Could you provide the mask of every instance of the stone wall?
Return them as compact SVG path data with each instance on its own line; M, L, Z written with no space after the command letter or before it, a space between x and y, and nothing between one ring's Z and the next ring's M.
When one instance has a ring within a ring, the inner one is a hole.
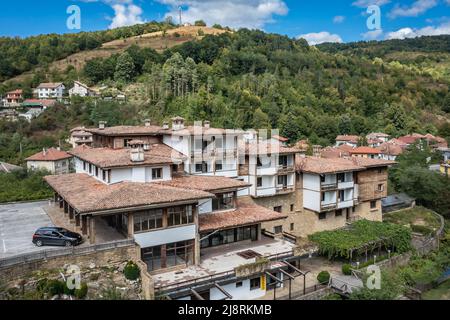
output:
M381 200L376 200L376 208L372 209L371 208L371 201L362 202L357 206L355 211L352 216L358 216L363 219L365 219L371 221L376 221L380 222L383 220L382 213L382 204Z
M359 197L362 202L371 200L375 199L379 199L383 198L387 196L388 182L388 173L387 168L375 168L373 169L369 169L357 173L357 182L359 186ZM378 190L378 185L383 184L382 192Z
M112 263L132 260L136 261L137 255L136 246L132 245L132 246L117 248L83 254L56 257L17 264L0 269L0 281L8 282L26 276L32 272L48 269L47 270L63 268L66 265L77 265L81 268L88 268L90 264L95 264L97 266L107 266Z

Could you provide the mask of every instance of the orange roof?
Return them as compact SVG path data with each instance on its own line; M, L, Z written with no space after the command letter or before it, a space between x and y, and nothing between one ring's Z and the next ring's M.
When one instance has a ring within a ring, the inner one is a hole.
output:
M209 232L219 230L227 229L239 226L253 225L265 222L288 218L286 214L279 213L258 205L253 202L253 200L245 198L246 199L238 199L237 202L238 207L234 210L215 213L203 214L199 214L199 228L201 232Z
M235 179L225 177L215 176L195 176L191 175L189 176L174 176L172 180L168 181L160 182L161 184L185 189L195 189L214 193L223 190L234 190L247 188L252 185Z
M278 135L274 135L272 138L281 142L288 142L289 140L289 139Z
M361 147L356 148L349 151L350 154L380 154L380 151L377 149L365 146L361 146Z
M70 158L73 156L68 153L64 151L58 150L54 148L51 148L47 150L44 150L25 159L27 161L56 161Z
M57 176L48 176L44 177L45 181L74 208L77 212L86 213L118 209L122 209L126 210L131 208L162 205L169 203L175 203L183 201L191 201L194 203L201 199L213 198L214 194L198 190L189 190L152 183L139 183L125 182L109 185L105 184L86 174L69 174Z
M345 153L349 153L353 150L355 149L353 147L346 144L342 144L344 145L340 145L339 147L336 147L341 150L341 151Z
M328 158L306 157L297 159L296 164L297 170L308 173L321 174L329 174L364 170L364 167L359 166L355 164L350 160L341 158Z
M79 146L68 152L76 157L102 168L124 167L140 165L160 165L167 164L167 165L179 162L183 159L183 155L177 151L166 145L162 144L155 144L151 146L150 150L144 152L144 161L140 162L133 162L131 159L131 149L94 148L83 145L84 146Z
M354 157L348 160L351 161L355 164L362 167L367 168L386 167L391 166L397 164L397 162L388 160L378 159L374 159L358 157Z
M359 141L360 137L356 135L340 135L336 137L336 141L340 141L351 142L357 143Z
M384 143L377 149L383 154L397 156L403 153L403 148L400 146L396 144L390 143Z

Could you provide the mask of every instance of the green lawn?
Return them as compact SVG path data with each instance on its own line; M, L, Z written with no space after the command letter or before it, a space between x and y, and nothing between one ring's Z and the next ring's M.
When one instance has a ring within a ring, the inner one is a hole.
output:
M440 219L430 210L423 207L417 207L413 208L392 213L384 214L384 221L387 222L403 225L409 225L414 231L419 233L428 234L435 230L439 229L440 225Z
M424 293L423 292L422 299L425 300L450 300L450 280L447 280L447 281L443 283L438 287L437 288Z

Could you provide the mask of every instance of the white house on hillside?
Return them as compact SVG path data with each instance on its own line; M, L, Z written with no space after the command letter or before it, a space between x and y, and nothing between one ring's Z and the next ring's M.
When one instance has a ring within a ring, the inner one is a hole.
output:
M96 92L90 88L86 85L78 81L74 81L74 85L69 91L69 95L70 97L75 96L85 97L90 96L96 96Z
M64 93L65 87L63 83L42 83L37 87L36 92L39 99L45 99L49 98L56 99L62 99Z

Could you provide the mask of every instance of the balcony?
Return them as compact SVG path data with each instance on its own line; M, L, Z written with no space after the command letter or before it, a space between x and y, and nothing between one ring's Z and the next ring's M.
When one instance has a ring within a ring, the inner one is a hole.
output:
M337 208L340 209L349 208L354 206L354 202L353 199L349 199L351 200L347 200L338 202Z
M282 166L278 166L277 170L278 172L278 174L286 174L295 172L295 169L293 165L288 165L284 166L284 165Z
M276 193L279 194L284 194L291 193L295 191L295 186L293 185L278 185L276 188Z
M338 184L336 183L322 183L321 186L321 190L324 191L330 191L337 190L338 188Z
M215 157L232 158L236 158L238 153L236 149L230 149L214 148L216 149L210 148L206 148L208 149L198 150L193 150L191 154L192 158L211 158Z
M258 188L257 188L254 196L257 197L265 197L272 196L277 194L277 188L273 187L260 187Z
M352 181L342 181L344 182L339 182L338 185L338 189L342 190L345 189L350 189L354 187L354 182Z
M336 202L322 201L321 204L321 212L324 211L330 211L336 209L337 209L338 206Z

